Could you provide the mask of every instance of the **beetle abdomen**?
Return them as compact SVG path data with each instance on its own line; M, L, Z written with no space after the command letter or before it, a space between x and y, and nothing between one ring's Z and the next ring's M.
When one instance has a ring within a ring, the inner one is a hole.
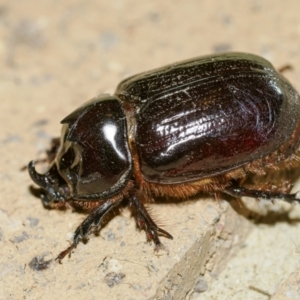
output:
M141 74L131 78L121 84L117 92L120 97L128 92L132 98L126 99L138 107L136 115L136 135L135 139L142 176L148 181L164 183L174 183L192 181L221 174L244 165L254 160L264 157L273 152L290 138L295 129L300 109L299 104L298 94L284 78L276 72L270 64L262 59L252 55L238 54L232 54L225 56L213 56L203 59L186 62L152 72ZM291 146L295 150L298 146L298 142Z

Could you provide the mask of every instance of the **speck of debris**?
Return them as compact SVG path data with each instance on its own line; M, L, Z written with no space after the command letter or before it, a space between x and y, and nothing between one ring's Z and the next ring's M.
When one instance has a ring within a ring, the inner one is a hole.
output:
M213 47L213 51L217 53L230 51L231 49L231 45L229 44L218 44Z
M43 126L47 124L48 122L48 120L46 119L41 119L33 123L33 126Z
M223 15L221 21L222 19L222 23L226 25L228 25L232 23L232 17L229 15Z
M8 11L8 7L3 5L0 5L0 17L3 17Z
M45 270L45 269L49 268L50 265L52 261L52 259L45 259L49 254L49 252L47 252L35 257L29 262L29 267L34 270L39 271Z
M2 140L1 139L1 143L6 144L10 143L14 142L12 143L18 142L16 143L21 142L22 142L22 138L20 136L16 135L12 135L8 136Z
M48 134L43 130L39 130L36 132L36 136L39 138L44 138L49 139L49 134Z
M39 224L39 219L31 217L27 217L27 219L29 222L30 227L34 227L37 226L38 222Z
M115 33L108 31L106 32L105 32L101 35L100 40L101 44L104 49L110 49L112 48L119 43L119 39L117 35Z
M153 21L151 22L156 23L160 21L161 17L159 13L157 12L149 12L151 13L147 13L149 14L147 15L150 21Z
M140 284L136 283L137 284L133 284L132 287L134 290L142 290L142 286Z
M206 282L202 276L198 279L198 280L194 288L194 291L197 293L202 293L206 291L208 287L207 283Z
M115 239L115 234L110 230L108 230L107 234L106 232L106 237L108 241L116 240Z
M117 284L120 284L123 279L125 276L125 274L123 273L119 273L112 272L108 273L104 278L105 283L106 282L109 287L112 287Z
M30 79L30 83L33 85L39 85L44 84L51 80L52 78L53 77L49 74L42 74L44 75L36 76L32 76Z
M13 29L11 35L11 41L13 45L20 44L25 44L32 47L41 47L45 45L46 44L46 40L44 34L43 25L40 24L31 20L25 20L25 19L18 22L17 23Z
M29 236L26 231L23 231L21 235L14 237L13 241L16 243L19 243L25 240L29 239Z

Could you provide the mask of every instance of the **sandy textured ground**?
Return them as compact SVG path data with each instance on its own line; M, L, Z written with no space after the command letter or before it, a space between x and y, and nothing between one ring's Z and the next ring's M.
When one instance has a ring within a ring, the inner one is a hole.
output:
M61 119L87 100L101 93L112 93L119 82L127 76L189 58L220 51L241 51L254 53L269 59L277 68L290 63L294 69L284 73L299 91L300 89L300 2L295 0L243 1L232 0L222 1L163 1L103 0L21 1L0 1L0 176L1 180L0 189L0 299L184 299L271 299L300 299L298 284L299 276L300 243L299 208L292 209L277 202L266 210L263 204L254 204L255 209L268 215L264 221L254 225L231 208L227 202L219 204L209 198L183 204L167 203L153 207L158 220L174 235L174 241L163 241L170 251L154 255L152 246L145 243L145 235L136 230L134 221L126 209L109 223L97 238L93 236L86 245L80 244L74 254L60 265L53 261L57 254L67 246L72 233L84 216L70 211L46 210L30 191L31 182L26 172L19 169L30 160L41 156L51 137L59 135ZM35 269L42 261L50 261L41 272ZM243 241L252 228L247 240Z

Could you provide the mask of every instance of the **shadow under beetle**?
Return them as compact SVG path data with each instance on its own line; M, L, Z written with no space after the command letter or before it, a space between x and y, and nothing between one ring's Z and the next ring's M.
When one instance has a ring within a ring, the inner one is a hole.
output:
M276 198L291 202L300 200L300 193L289 194L285 191L275 191L245 188L241 186L242 180L249 174L263 175L269 170L296 166L299 161L300 129L300 101L298 93L284 77L276 71L268 61L255 55L239 53L225 53L202 57L173 64L148 72L133 76L120 83L114 95L102 95L89 101L62 120L63 124L61 138L53 140L52 151L48 152L50 167L45 174L36 173L34 160L29 163L28 168L31 179L45 191L40 195L45 207L73 206L82 208L90 213L76 230L71 246L56 257L60 261L75 248L79 240L86 237L94 226L99 226L104 215L126 198L135 216L137 225L146 231L147 238L155 243L157 249L162 246L158 235L173 238L170 234L157 226L145 209L144 204L157 196L175 197L185 199L199 192L224 193L237 197L247 196L262 199L272 200Z

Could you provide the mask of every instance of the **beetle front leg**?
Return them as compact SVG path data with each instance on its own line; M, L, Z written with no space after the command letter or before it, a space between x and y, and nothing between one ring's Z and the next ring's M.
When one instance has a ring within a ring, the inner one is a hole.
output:
M158 249L163 248L163 244L161 243L159 238L158 235L160 234L170 239L173 239L172 235L171 235L166 231L158 227L152 219L144 206L138 198L135 195L130 198L129 203L131 208L133 208L137 224L140 229L145 229L147 235L147 239L150 241L152 240L155 244L155 250L160 250Z
M288 194L283 192L277 192L258 190L252 189L248 189L241 186L236 182L234 182L232 186L226 187L223 192L237 198L240 198L244 196L254 198L261 200L268 200L272 201L275 199L277 199L285 201L289 203L297 202L300 203L300 191L297 192L292 194Z
M57 256L56 260L58 260L60 264L62 262L61 261L66 255L71 253L72 250L76 247L80 240L86 238L87 236L90 232L92 227L98 227L105 214L107 213L113 208L121 202L119 201L106 200L106 201L92 211L88 216L80 225L76 230L74 234L73 241L73 243L67 249L63 251Z

